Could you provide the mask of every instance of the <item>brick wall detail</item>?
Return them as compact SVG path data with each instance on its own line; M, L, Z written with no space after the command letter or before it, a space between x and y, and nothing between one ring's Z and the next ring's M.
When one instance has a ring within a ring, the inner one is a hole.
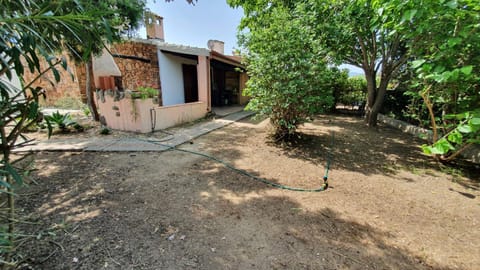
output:
M122 74L122 85L125 90L136 90L140 87L151 87L160 90L160 82L158 58L156 45L133 42L124 42L112 46L111 50L112 54L124 56L129 56L137 59L114 57L114 60ZM60 66L57 67L61 75L61 81L52 85L47 78L54 82L54 75L50 72L44 75L42 79L39 80L33 85L42 87L47 90L47 99L51 101L66 96L74 96L79 97L86 103L86 72L84 64L75 65L73 61L67 61L69 69L74 76L74 80L72 80L70 73L66 71ZM26 82L30 82L38 73L31 74L27 71L25 75ZM42 69L48 68L47 62L41 62ZM92 85L92 89L95 89L93 76L91 76ZM161 91L159 91L160 105L161 103Z
M159 66L158 61L157 48L155 45L132 42L126 42L124 43L114 45L111 51L114 54L136 57L151 61L148 63L140 60L132 59L127 59L118 57L114 57L114 60L122 74L122 82L125 89L131 90L135 90L139 87L152 87L156 89L160 89Z
M53 73L50 71L45 74L32 85L35 87L41 87L47 91L47 103L58 99L67 96L76 97L80 97L80 90L79 83L77 75L77 68L73 61L70 61L67 56L67 63L68 71L64 69L61 65L57 65L56 68L60 74L60 81L58 82L55 81ZM25 83L29 83L38 76L38 72L31 73L26 64L24 77ZM41 60L40 65L42 71L47 69L49 66L45 60ZM72 80L72 74L74 78Z

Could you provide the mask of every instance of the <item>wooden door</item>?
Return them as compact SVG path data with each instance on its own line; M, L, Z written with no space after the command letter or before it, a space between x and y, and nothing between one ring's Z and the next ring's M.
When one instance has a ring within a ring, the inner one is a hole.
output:
M196 65L190 65L184 64L182 65L183 75L184 89L185 103L195 102L198 101L198 89L197 70Z

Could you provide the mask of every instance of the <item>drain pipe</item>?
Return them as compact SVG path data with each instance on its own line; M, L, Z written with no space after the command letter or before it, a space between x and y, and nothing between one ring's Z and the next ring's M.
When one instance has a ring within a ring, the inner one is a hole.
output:
M156 112L155 108L151 108L150 111L151 128L151 129L152 134L155 130L156 124Z

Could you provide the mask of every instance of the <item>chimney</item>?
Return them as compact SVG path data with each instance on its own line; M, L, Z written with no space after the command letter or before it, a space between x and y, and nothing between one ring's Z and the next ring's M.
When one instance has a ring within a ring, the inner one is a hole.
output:
M161 41L164 41L163 17L151 12L146 12L145 15L145 22L147 35L147 39L157 39Z
M224 43L223 41L215 40L209 40L207 44L209 49L219 53L224 54Z

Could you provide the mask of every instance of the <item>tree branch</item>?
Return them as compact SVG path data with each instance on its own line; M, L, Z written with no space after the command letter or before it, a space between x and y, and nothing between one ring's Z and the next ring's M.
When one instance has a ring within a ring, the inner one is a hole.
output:
M428 96L428 94L432 86L433 85L429 85L426 90L425 92L421 93L421 95L424 100L424 101L429 113L431 121L433 134L433 143L437 142L438 138L437 128L434 114L433 109L433 105L430 100Z
M365 69L367 69L371 70L371 68L368 61L368 53L363 40L359 32L355 28L355 33L356 33L359 44L361 48L363 61L362 67Z

